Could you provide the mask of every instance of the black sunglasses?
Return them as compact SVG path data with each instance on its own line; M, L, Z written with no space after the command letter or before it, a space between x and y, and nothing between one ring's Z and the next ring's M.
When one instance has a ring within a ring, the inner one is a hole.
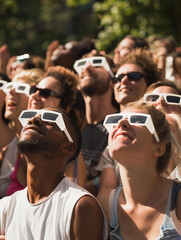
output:
M115 76L112 80L113 83L121 82L125 75L126 77L127 75L128 80L131 81L137 81L141 80L142 76L143 77L145 78L144 74L143 74L139 72L130 72L126 74L120 74Z
M60 95L59 95L55 92L47 88L39 88L36 86L32 86L31 85L29 94L31 95L37 92L38 90L40 95L40 96L44 98L49 98L47 97L53 96L59 98L61 98Z

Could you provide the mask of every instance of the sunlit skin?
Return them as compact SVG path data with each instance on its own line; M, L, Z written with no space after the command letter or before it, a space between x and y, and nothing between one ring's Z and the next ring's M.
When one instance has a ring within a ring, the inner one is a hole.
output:
M130 158L130 164L133 165L132 159L136 157L140 160L140 164L144 164L141 162L142 156L144 151L144 155L150 155L154 148L157 143L155 141L154 137L145 126L138 126L130 125L127 119L126 118L121 120L120 120L113 130L109 135L109 144L108 142L109 150L110 154L113 159L117 159L117 155L118 157L121 151L121 159L124 159L123 164L127 162ZM122 113L145 113L143 110L126 108ZM137 161L136 164L136 168L139 168L139 165ZM150 142L152 142L153 146L153 148L150 146ZM126 158L124 158L124 151L125 149L125 154ZM128 156L128 151L130 156L129 158ZM144 145L144 149L143 148Z
M125 56L134 48L135 44L134 40L133 40L129 38L126 38L122 40L115 49L114 51L114 55L113 60L115 64L118 64L122 57L123 58Z
M121 111L124 107L124 105L130 102L136 101L137 100L143 96L146 90L147 86L145 78L143 77L138 81L132 81L128 80L127 76L124 76L121 82L118 82L114 84L114 92L116 101L120 104L120 109ZM125 64L120 67L117 72L116 75L129 73L130 72L139 72L144 74L141 68L138 66L134 64Z
M166 103L163 97L161 98L157 101L157 102L153 104L156 108L160 110L164 110L167 114L172 113L174 113L181 114L181 107L178 105L171 105ZM158 87L151 92L155 94L160 93L164 93L177 94L178 96L178 92L174 89L168 86L162 86Z
M41 109L47 107L59 107L60 105L60 98L54 97L56 96L51 96L47 98L42 98L44 97L40 96L39 91L38 91L34 93L29 97L28 109ZM49 76L41 80L37 86L37 87L42 88L47 88L55 92L59 95L61 96L61 88L60 84L58 80L51 76Z
M15 129L15 130L19 135L19 133L21 129L21 125L19 122L18 118L22 110L28 109L27 108L29 98L26 94L22 93L16 93L15 89L13 88L7 93L5 103L6 107L5 112L5 117L10 120L11 120L12 124ZM23 78L22 80L18 80L17 82L20 82L27 83L23 81Z
M94 67L89 64L87 64L85 68L81 71L81 73L79 77L79 86L78 86L80 90L81 90L87 86L93 86L96 92L95 91L95 95L103 92L108 88L110 81L110 75L108 71L104 71L106 70L102 67Z
M166 149L164 143L160 142L161 143L156 142L154 137L145 126L138 126L130 125L126 118L119 121L117 125L109 134L109 141L108 146L110 155L119 163L118 169L120 173L122 184L121 192L120 192L117 203L118 209L118 224L122 239L132 239L132 236L136 236L135 240L156 239L160 232L160 228L163 222L165 215L165 210L167 205L168 197L173 181L162 177L158 173L156 169L158 158L164 154ZM98 196L99 201L101 202L106 214L109 223L111 218L109 210L109 196L112 189L104 189ZM148 112L132 107L128 107L122 113L144 113L148 114ZM177 216L180 221L180 209L178 203L177 211L178 210ZM179 203L181 195L179 194L177 202ZM140 219L140 213L142 217Z

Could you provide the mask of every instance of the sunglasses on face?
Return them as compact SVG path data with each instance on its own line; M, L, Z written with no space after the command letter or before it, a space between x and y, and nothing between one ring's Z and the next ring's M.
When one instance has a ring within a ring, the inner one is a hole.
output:
M4 80L0 80L0 90L3 90L4 87L7 83L8 82Z
M46 110L25 110L23 111L22 111L19 117L19 121L20 121L23 127L27 125L28 121L32 118L38 115L40 115L42 121L48 122L52 122L57 124L61 131L65 131L64 132L67 137L69 141L69 142L73 142L73 140L70 135L65 125L64 119L63 118L62 113Z
M112 80L113 83L121 82L124 77L127 76L128 80L131 81L137 81L142 80L140 79L144 77L145 78L144 74L143 74L139 72L130 72L126 74L119 74L115 76Z
M157 133L153 124L151 116L149 114L135 113L116 113L118 114L113 114L107 115L105 119L103 124L109 133L110 132L111 132L114 127L117 126L119 121L126 118L130 125L141 126L145 126L149 130L151 134L153 134L157 142L160 142Z
M167 104L174 105L181 105L181 95L174 94L164 93L155 94L151 93L146 93L148 94L144 94L144 102L155 103L159 100L161 99L159 98L164 98L164 99Z
M75 61L74 66L74 68L79 75L80 75L82 70L89 64L94 67L102 67L110 73L111 77L115 76L114 75L110 68L110 67L105 57L102 57L97 56L93 57L85 58Z
M44 98L49 98L47 97L53 96L57 98L61 98L57 93L47 88L39 88L36 86L31 86L30 89L29 94L31 95L37 92L38 91L40 96Z
M18 82L20 83L16 82L18 83L13 82L9 82L11 83L7 83L3 88L3 90L7 95L8 93L11 89L15 89L15 92L20 93L27 94L25 95L29 96L30 85L25 83L22 83Z

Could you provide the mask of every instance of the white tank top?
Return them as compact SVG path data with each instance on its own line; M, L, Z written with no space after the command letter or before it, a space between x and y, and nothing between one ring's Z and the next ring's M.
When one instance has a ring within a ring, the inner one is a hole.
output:
M87 195L92 195L85 190L74 183L65 177L48 197L44 200L38 203L34 204L29 203L27 196L27 188L12 195L8 197L3 198L0 202L0 234L5 233L6 240L13 240L11 239L21 240L70 240L70 230L72 214L74 207L76 203L82 196ZM106 220L105 218L104 227L104 237L101 239L107 239L107 227Z

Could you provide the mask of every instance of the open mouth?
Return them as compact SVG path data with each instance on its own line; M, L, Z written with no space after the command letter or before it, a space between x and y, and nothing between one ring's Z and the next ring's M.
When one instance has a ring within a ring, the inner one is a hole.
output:
M131 140L132 142L133 138L131 136L126 133L118 133L115 135L115 139L119 137L119 139L126 140Z
M15 102L12 100L8 100L7 103L7 107L9 108L13 108L17 105L16 102Z

